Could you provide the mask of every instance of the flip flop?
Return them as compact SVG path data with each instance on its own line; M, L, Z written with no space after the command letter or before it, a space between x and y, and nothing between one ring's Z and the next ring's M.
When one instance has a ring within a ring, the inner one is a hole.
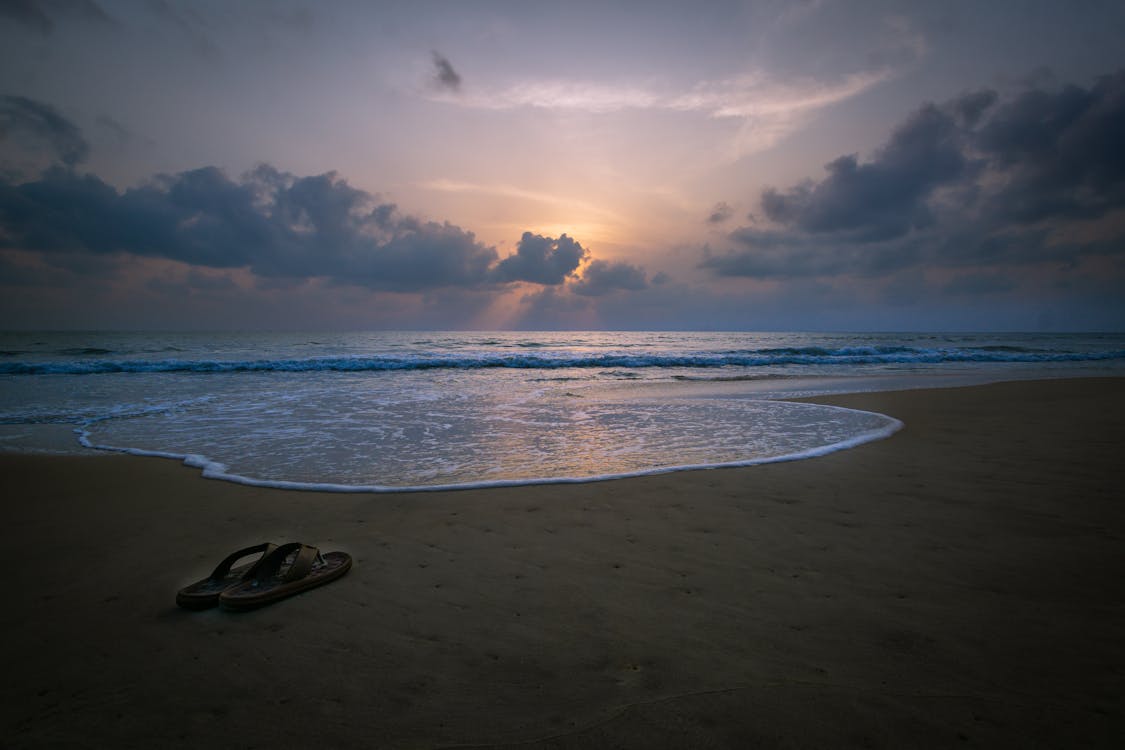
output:
M219 598L220 607L225 610L241 611L260 607L317 586L323 585L344 575L352 566L352 558L345 552L333 552L321 554L317 548L297 542L280 545L263 558L253 575L237 585L222 592Z
M235 551L226 557L207 578L202 579L179 590L176 600L178 606L189 609L204 609L218 605L220 593L240 583L253 575L277 546L267 542ZM256 553L261 553L257 561L233 568L234 562Z

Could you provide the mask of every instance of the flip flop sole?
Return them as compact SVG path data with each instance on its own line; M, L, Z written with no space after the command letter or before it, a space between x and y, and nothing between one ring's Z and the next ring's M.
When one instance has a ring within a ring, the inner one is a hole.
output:
M186 609L197 610L210 608L218 605L220 595L225 591L241 583L243 576L255 565L252 563L231 569L227 576L223 579L219 580L209 578L200 580L182 589L177 593L176 602L178 606Z
M250 581L231 588L221 593L219 597L219 606L225 611L244 611L258 608L310 589L326 584L346 574L352 565L352 558L348 554L341 552L322 553L325 566L311 570L304 578L289 582L282 582L278 579L264 581Z

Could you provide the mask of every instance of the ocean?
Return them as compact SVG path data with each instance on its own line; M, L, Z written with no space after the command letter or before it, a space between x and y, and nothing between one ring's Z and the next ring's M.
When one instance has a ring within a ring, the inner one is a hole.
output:
M1025 378L1125 374L1125 334L860 334L639 332L467 332L271 333L0 332L0 450L76 453L98 450L180 458L214 478L270 486L341 491L417 490L603 479L688 468L754 464L813 456L887 437L902 425L890 416L778 399L819 394L967 384Z

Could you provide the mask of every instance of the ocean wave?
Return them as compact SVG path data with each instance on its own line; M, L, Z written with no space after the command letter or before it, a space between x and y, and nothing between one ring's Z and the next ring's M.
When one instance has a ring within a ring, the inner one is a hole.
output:
M98 356L119 353L113 350L99 347L75 347L73 348L67 348L59 350L58 354L66 356Z
M49 361L0 361L0 375L144 373L332 372L356 372L449 369L470 370L492 368L535 369L547 370L600 368L614 371L644 368L701 368L784 366L788 365L817 366L883 364L1002 363L1034 363L1125 360L1125 350L1090 352L1034 350L992 346L972 348L924 349L901 346L824 348L820 347L756 349L719 352L581 355L570 353L489 354L444 356L412 355L331 357L237 360L159 359L69 359Z

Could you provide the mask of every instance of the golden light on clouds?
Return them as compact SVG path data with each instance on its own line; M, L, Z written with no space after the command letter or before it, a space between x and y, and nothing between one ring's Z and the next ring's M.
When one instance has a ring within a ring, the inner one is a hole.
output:
M417 186L424 191L452 196L457 203L477 217L473 224L482 241L500 245L516 241L525 230L553 237L567 234L580 240L583 244L600 243L618 244L626 238L626 228L621 216L611 209L565 193L551 193L501 184L483 184L444 179L422 182Z

